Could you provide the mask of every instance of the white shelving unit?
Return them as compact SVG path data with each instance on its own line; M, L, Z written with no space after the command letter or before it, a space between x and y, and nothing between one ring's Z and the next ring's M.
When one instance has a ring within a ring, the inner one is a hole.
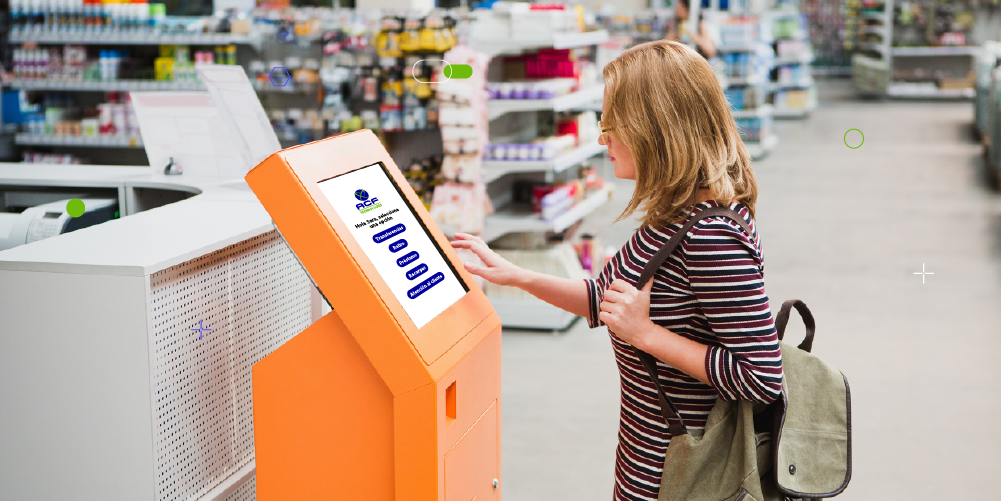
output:
M870 33L879 36L879 42L860 42L857 47L868 54L857 53L852 56L852 68L853 84L856 91L859 95L877 96L885 94L890 80L891 69L890 52L894 6L894 0L885 0L882 11L866 11L860 13L860 19L867 22L872 21L879 22L880 26L872 26L862 33Z
M596 45L607 41L609 36L607 31L602 30L588 32L574 33L555 33L536 39L476 40L475 33L470 45L479 51L486 53L492 57L500 55L512 55L521 53L525 51L543 48L568 49Z
M814 60L814 56L812 51L807 51L799 54L788 56L777 56L773 63L773 68L781 66L800 64L809 64Z
M13 43L35 42L41 44L78 44L101 45L170 45L174 44L191 45L225 45L232 44L253 46L259 50L262 39L260 35L238 35L226 33L176 34L167 34L107 33L73 33L44 32L40 33L17 33L11 35L9 41Z
M98 92L111 91L190 91L205 90L204 85L200 82L159 81L151 80L125 80L103 81L79 81L32 79L15 79L10 84L11 88L27 90L48 91L94 91Z
M817 106L815 101L808 106L804 108L789 108L775 107L773 111L773 116L776 118L806 118Z
M773 109L772 105L766 104L755 109L745 110L731 110L732 116L736 119L741 118L765 117L773 114Z
M891 54L895 57L926 57L949 56L976 56L982 49L977 46L939 46L937 47L892 47Z
M45 135L20 133L15 136L15 141L17 145L47 146L99 147L104 148L143 148L142 138L119 135L80 136L64 135Z
M595 102L601 102L604 90L604 85L598 85L551 99L496 99L488 101L488 116L491 120L511 112L537 111L548 110L557 112L578 109L585 107Z
M975 88L945 89L936 88L932 83L924 84L915 84L903 82L893 82L888 87L887 92L887 96L897 98L939 99L971 99L975 97L976 93Z
M797 88L807 88L812 87L816 84L812 77L807 77L796 81L790 82L772 82L770 86L773 91L778 89Z
M605 152L607 148L594 142L581 146L551 160L527 161L514 160L492 161L483 161L484 179L488 183L496 180L508 174L531 172L545 172L549 178L553 174L561 172L582 162L587 159Z
M772 134L760 141L745 141L745 145L751 158L756 160L761 158L768 154L772 150L773 150L778 143L779 139L777 135Z
M486 230L482 239L488 242L508 233L529 232L561 232L593 212L604 204L610 199L612 192L611 184L593 193L563 214L549 221L543 220L540 215L532 213L529 208L515 208L509 207L501 209L486 218Z
M612 191L610 185L592 193L567 211L551 220L544 220L528 208L514 205L503 206L485 219L483 238L489 242L509 233L562 232L609 201ZM532 297L520 295L493 294L487 293L504 326L535 329L566 329L577 317ZM482 165L484 182L489 183L497 181L509 174L528 173L543 173L547 182L553 181L556 175L606 151L605 147L590 141L551 160L541 161L484 161ZM474 29L470 47L494 57L504 55L515 55L527 51L544 48L567 49L597 45L608 40L608 32L603 30L583 33L549 34L537 39L476 40ZM493 100L488 103L488 118L492 120L511 113L544 111L599 110L604 90L603 84L552 99L538 100ZM584 274L580 264L572 251L553 258L573 276Z

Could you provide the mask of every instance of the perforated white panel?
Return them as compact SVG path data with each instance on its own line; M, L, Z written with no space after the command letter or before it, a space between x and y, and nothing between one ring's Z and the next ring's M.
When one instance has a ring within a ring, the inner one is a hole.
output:
M155 424L156 488L158 501L192 499L201 495L253 457L251 366L311 323L309 279L278 233L273 231L159 272L150 277L152 387L155 398L153 408Z
M225 501L256 501L256 475L250 477L247 481L228 496L226 497Z

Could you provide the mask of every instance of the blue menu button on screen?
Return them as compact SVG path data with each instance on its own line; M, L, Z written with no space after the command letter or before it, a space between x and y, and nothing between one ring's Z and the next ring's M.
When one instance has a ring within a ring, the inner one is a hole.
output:
M412 251L396 260L399 267L403 267L417 260L420 257L416 251Z
M444 275L441 271L433 275L408 291L408 296L410 299L414 299L444 280Z
M408 246L408 242L404 239L399 240L394 242L389 245L390 251L394 253L399 251Z
M412 268L411 270L407 271L406 275L408 279L413 280L428 271L428 266L422 263L416 267Z
M373 239L375 243L381 243L405 231L405 228L403 224L396 224L396 225L374 235Z

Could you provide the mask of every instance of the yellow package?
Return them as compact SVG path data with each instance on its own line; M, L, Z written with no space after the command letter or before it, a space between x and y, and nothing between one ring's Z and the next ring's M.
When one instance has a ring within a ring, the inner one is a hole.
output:
M174 81L174 57L159 57L155 59L154 64L155 79L159 81Z

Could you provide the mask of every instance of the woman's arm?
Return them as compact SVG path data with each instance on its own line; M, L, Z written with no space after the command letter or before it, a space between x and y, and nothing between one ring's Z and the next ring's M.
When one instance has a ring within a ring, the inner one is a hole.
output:
M600 305L600 318L617 337L691 376L712 386L724 400L746 400L769 403L775 400L781 391L782 367L778 339L764 289L759 257L751 251L749 242L741 230L728 223L714 221L694 230L692 236L682 244L686 256L685 269L699 306L718 341L719 346L707 346L656 325L650 318L650 293L653 279L640 291L623 280L615 280L606 292Z
M521 268L504 259L490 249L481 238L463 233L455 233L456 240L451 243L454 248L470 250L483 262L483 266L464 262L464 268L469 272L497 285L511 286L519 288L552 305L574 314L588 317L588 296L586 283L582 280L561 278Z

